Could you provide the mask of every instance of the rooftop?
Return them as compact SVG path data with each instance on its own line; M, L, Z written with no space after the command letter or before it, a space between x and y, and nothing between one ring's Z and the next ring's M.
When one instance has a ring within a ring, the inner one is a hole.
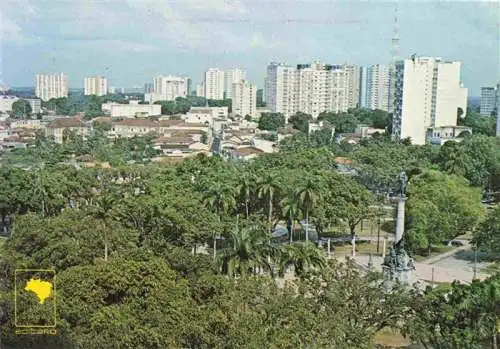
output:
M234 154L238 156L242 156L242 157L255 154L258 155L265 153L261 150L253 147L243 147L234 150Z
M113 121L113 125L125 126L148 127L168 127L178 125L184 125L184 120L161 120L137 119L123 119L125 120Z
M87 127L87 126L81 119L77 118L59 118L61 119L56 119L50 122L47 126L47 128L60 128L79 127Z
M353 161L354 160L343 157L336 157L335 159L335 163L338 164L349 165L353 163Z

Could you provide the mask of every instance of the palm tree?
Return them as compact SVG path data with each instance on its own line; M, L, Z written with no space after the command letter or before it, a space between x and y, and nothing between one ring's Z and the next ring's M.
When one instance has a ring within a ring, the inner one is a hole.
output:
M322 268L326 265L324 258L321 254L321 251L313 244L309 242L303 242L290 245L284 245L281 253L280 262L279 275L283 277L288 267L294 265L295 276L301 276L310 268Z
M221 220L223 215L227 214L229 210L230 210L236 206L235 192L234 188L227 185L222 184L221 185L222 181L216 181L208 184L208 187L203 196L203 201L205 205L211 209L215 210Z
M271 276L274 276L272 267L269 261L270 257L274 257L276 255L269 236L263 232L255 229L243 228L236 228L229 234L233 244L233 248L227 248L221 256L218 262L223 272L229 276L244 275L251 273L256 274L258 269L263 268L270 272Z
M305 185L299 189L298 194L299 200L302 208L305 212L306 224L306 242L309 241L308 231L309 223L309 214L313 209L316 203L319 198L319 191L316 184L313 180L309 179Z
M44 217L46 212L46 202L48 195L47 191L45 187L45 177L42 171L44 170L38 168L36 171L37 177L36 175L36 180L35 184L34 193L33 193L35 198L39 198L41 203L41 211L42 217Z
M239 182L238 190L241 196L243 197L245 206L246 219L250 218L249 217L249 204L252 193L254 189L254 177L248 174L244 174L240 179L240 184Z
M108 239L107 235L106 222L111 216L111 211L115 203L114 197L108 194L98 197L94 211L95 216L101 223L104 228L104 245L105 249L104 254L104 261L107 261L108 257Z
M214 182L209 182L208 187L203 196L203 201L206 206L216 212L218 216L220 222L222 222L222 216L226 214L231 209L235 207L236 205L235 193L234 188L227 185L221 185L222 181L217 180ZM213 252L215 261L216 255L216 246L217 234L218 233L214 232Z
M268 202L268 228L269 234L271 234L272 224L271 220L272 220L273 199L276 192L278 191L280 184L276 173L269 173L258 183L258 198L266 198Z
M295 191L288 196L283 199L280 203L282 209L282 213L285 218L291 223L291 228L289 240L291 245L293 241L293 233L295 229L295 222L300 211L300 204L298 196L298 193Z

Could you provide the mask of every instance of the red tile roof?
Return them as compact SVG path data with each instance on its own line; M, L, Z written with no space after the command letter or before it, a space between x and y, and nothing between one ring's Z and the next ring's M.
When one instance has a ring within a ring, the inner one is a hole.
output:
M234 150L234 152L237 156L241 156L244 157L250 155L256 154L258 155L264 153L262 150L252 147L244 147Z
M343 157L336 157L335 159L335 163L340 164L349 165L347 164L352 164L353 162L353 160Z
M51 122L47 125L47 128L66 128L77 127L81 127L83 128L88 126L79 118L59 118L61 119L56 119Z

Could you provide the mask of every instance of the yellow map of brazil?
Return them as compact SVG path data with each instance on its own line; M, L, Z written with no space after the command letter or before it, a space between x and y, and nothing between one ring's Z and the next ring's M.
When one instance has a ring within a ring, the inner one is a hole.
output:
M47 298L51 297L53 287L52 283L47 281L43 281L37 278L33 279L30 279L26 284L25 290L28 291L34 292L36 295L40 304L43 304Z

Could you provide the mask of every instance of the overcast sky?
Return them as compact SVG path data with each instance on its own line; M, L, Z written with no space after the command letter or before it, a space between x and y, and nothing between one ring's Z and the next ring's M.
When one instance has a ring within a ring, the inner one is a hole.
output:
M200 82L203 71L211 67L223 69L239 66L248 70L248 79L262 87L267 63L274 60L293 64L320 61L335 64L350 62L361 65L390 62L390 40L392 36L395 2L377 1L289 0L285 1L269 0L177 0L2 0L0 11L0 33L1 81L10 86L33 86L34 74L41 72L65 72L69 77L70 87L83 87L83 78L88 75L107 74L110 85L118 87L142 86L158 74L177 74L190 76L195 84ZM500 79L500 49L499 32L500 10L498 2L446 1L408 1L399 0L401 57L407 57L412 54L441 57L462 62L462 79L472 95L478 95L481 86L494 84Z

